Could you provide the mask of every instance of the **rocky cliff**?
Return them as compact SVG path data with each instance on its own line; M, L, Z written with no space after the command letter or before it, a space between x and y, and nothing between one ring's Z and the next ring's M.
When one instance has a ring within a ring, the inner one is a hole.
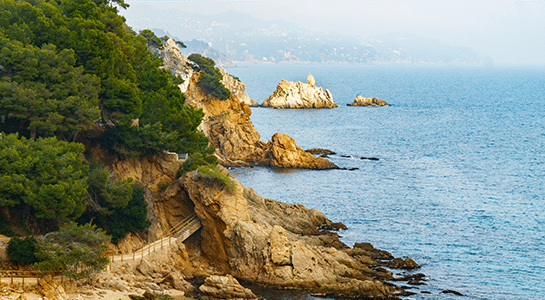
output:
M193 63L182 54L176 42L170 37L164 44L162 49L151 48L152 53L159 56L163 59L163 68L170 70L173 74L181 77L185 81L179 85L182 92L185 92L189 83L188 80L193 74Z
M386 280L411 280L415 276L411 275L396 279L383 267L409 269L419 267L412 260L393 257L387 252L373 248L370 244L358 244L351 248L342 243L331 230L340 226L326 218L321 212L298 205L292 205L261 197L251 189L245 187L219 165L217 170L229 178L236 186L235 192L230 191L221 182L204 178L195 170L177 179L174 172L183 164L175 155L166 153L158 156L143 157L121 160L106 153L97 147L91 150L92 159L98 161L117 174L120 179L133 178L135 182L143 187L149 210L148 216L154 224L146 232L123 239L118 248L110 247L110 251L130 253L140 244L165 236L167 231L186 217L195 213L203 226L183 243L177 243L144 259L119 261L113 266L113 270L100 274L89 283L96 288L126 292L160 295L170 289L193 294L198 290L207 297L214 300L214 294L230 294L232 298L243 297L248 300L258 298L248 290L239 286L237 280L230 276L247 281L276 287L304 289L316 295L331 295L362 298L391 299L408 293L402 289L390 284Z
M186 93L186 103L200 109L206 114L199 128L209 139L216 149L215 155L223 166L247 166L256 164L260 165L280 167L291 167L315 169L334 169L339 168L326 159L309 154L296 146L294 140L283 134L278 133L267 143L260 140L260 135L255 129L250 119L251 112L250 108L233 94L226 100L221 100L204 91L197 83L200 74L196 73L189 80L189 85Z
M347 106L389 106L389 104L382 100L377 98L365 98L360 95L357 95L356 99L352 103L348 103Z
M243 82L229 74L222 68L219 68L221 74L222 74L223 78L221 82L229 91L237 96L240 101L251 107L254 106L258 106L258 103L250 98L249 95L245 93L246 86Z
M321 87L315 87L315 78L310 74L307 75L307 84L300 82L291 82L283 80L278 84L277 88L272 95L267 98L263 103L262 106L266 107L287 108L329 108L338 107L338 105L333 102L333 98L330 92L326 88L325 92Z

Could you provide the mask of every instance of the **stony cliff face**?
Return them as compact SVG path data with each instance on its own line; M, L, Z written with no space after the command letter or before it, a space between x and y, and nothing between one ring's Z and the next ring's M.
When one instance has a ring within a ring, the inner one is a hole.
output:
M200 243L203 257L221 273L230 274L238 278L253 282L281 287L307 289L317 294L358 295L366 297L386 298L405 293L401 289L385 283L384 280L393 280L391 273L376 267L388 265L386 261L392 261L393 257L387 252L375 249L369 245L351 249L339 241L337 235L318 229L332 227L333 223L317 210L308 209L301 205L291 205L260 197L251 189L245 188L231 176L237 187L234 194L229 192L218 183L210 184L200 178L197 172L190 172L178 181L195 205L195 211L203 226L200 236ZM396 267L408 267L404 260L397 259L401 264ZM230 176L226 169L219 167L225 175Z
M266 107L287 108L329 108L338 107L338 105L333 102L333 98L330 92L326 88L325 92L321 87L315 87L315 79L310 73L307 77L307 83L297 82L291 82L283 80L278 84L277 88L272 95L263 102L262 106Z
M203 110L205 116L199 128L210 140L216 149L215 155L223 166L247 166L256 164L260 165L280 167L291 167L315 169L334 169L339 168L325 158L315 157L299 148L291 138L283 134L278 133L267 143L260 140L260 135L255 129L250 119L251 111L247 105L239 100L234 93L228 100L221 100L205 92L197 83L200 74L196 73L189 80L189 84L186 94L186 103Z
M163 68L170 70L173 74L181 77L185 81L179 85L182 92L185 92L189 83L188 80L193 74L193 70L192 65L194 64L183 55L175 41L171 38L169 38L164 45L164 49L156 49L154 48L150 49L154 54L159 56L163 58Z
M347 106L389 106L389 104L382 100L377 98L365 98L360 95L357 95L357 96L353 103L348 103Z
M244 83L239 80L226 72L223 68L219 68L220 72L223 76L222 83L230 92L236 95L238 99L247 105L251 107L258 106L258 103L250 98L245 92L246 87Z

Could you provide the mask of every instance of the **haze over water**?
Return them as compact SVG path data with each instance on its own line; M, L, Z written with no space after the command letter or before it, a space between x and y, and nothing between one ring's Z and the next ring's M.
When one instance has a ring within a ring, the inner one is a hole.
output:
M343 222L349 229L340 233L344 242L351 247L356 242L371 242L375 247L392 252L394 256L411 257L424 267L416 272L427 274L428 285L415 288L413 299L460 299L438 293L442 290L451 289L463 293L467 299L540 299L545 288L545 259L542 254L545 246L545 68L462 67L444 66L384 66L251 65L227 70L247 84L247 94L260 103L272 93L281 79L305 82L309 71L316 79L316 85L330 90L339 108L318 110L285 110L252 108L252 122L265 142L277 131L291 135L302 149L318 147L337 151L331 160L341 167L358 167L356 171L277 170L266 168L238 168L231 171L245 186L254 188L259 195L289 203L298 203L321 210L330 220ZM374 108L345 106L358 95L383 99L393 106ZM361 156L378 157L380 161L360 160ZM419 293L430 290L431 295Z

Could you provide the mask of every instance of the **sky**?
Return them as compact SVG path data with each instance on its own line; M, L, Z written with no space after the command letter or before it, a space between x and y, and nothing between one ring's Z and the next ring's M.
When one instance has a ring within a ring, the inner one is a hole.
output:
M437 0L431 1L398 0L394 1L305 1L301 0L269 1L255 0L251 1L187 0L125 0L129 4L137 2L159 8L204 14L218 14L232 10L243 12L263 20L282 20L289 21L309 30L336 32L359 37L370 37L392 33L407 33L435 39L453 46L468 46L491 57L496 64L523 65L545 65L545 0L509 1L484 1L480 0L466 1Z

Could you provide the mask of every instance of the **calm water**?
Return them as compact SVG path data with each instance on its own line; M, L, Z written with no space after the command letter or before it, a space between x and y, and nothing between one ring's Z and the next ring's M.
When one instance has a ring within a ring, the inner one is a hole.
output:
M272 93L281 79L305 81L309 71L316 79L316 85L330 90L339 108L319 110L285 110L253 108L252 122L265 142L277 131L291 135L302 149L315 147L326 148L338 152L330 159L341 167L358 167L357 171L276 170L267 168L238 168L231 171L245 186L252 187L262 196L290 203L298 203L321 210L330 220L343 222L350 228L340 233L344 242L350 246L357 242L366 241L397 256L411 257L424 267L419 271L428 275L428 285L412 290L418 293L413 299L456 299L460 297L439 295L440 290L451 289L467 295L462 299L543 299L545 287L545 68L391 66L336 66L251 65L227 70L247 84L247 94L260 103ZM358 94L367 97L379 97L393 106L377 108L346 107ZM380 161L360 160L360 156L379 157ZM339 155L350 155L354 158L343 158ZM421 293L428 290L431 295Z

